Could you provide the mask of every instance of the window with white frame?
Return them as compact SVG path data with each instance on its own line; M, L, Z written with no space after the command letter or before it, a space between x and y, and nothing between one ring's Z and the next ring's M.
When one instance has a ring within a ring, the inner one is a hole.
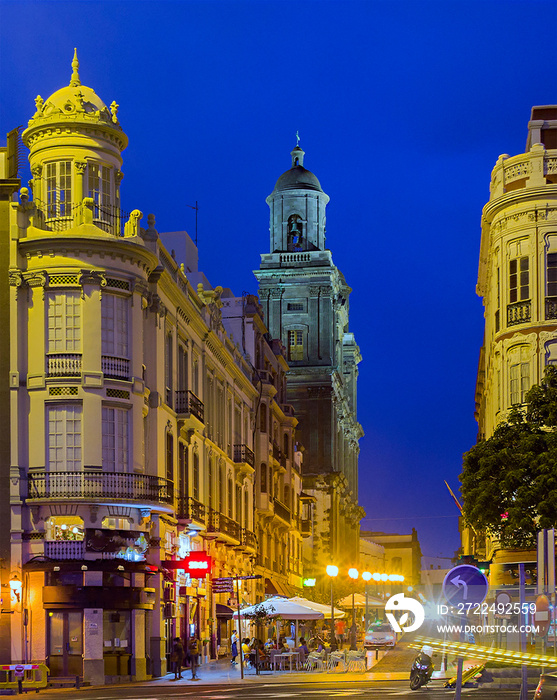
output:
M129 410L125 408L103 406L102 411L102 449L103 469L107 471L118 472L127 472L129 465Z
M49 292L47 313L48 337L47 347L49 352L81 352L81 301L79 293L75 292Z
M530 365L526 362L510 365L510 395L511 405L525 403L525 396L530 387Z
M71 161L54 161L46 164L45 170L47 207L46 214L47 219L63 217L67 217L71 215L71 168L72 164Z
M89 163L87 168L88 176L88 181L89 197L93 198L95 203L94 218L105 220L110 213L110 208L112 204L111 168L97 163Z
M66 471L79 471L82 467L82 404L53 404L47 406L47 456L46 461L49 472Z
M128 327L129 303L128 298L113 294L103 293L101 303L101 346L103 355L125 358L129 356Z

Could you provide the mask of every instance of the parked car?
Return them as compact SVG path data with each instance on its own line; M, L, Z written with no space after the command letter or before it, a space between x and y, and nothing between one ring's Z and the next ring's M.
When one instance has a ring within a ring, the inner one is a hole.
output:
M539 683L534 694L533 700L555 700L557 697L557 672L541 674Z
M370 627L364 637L364 648L387 647L394 647L396 643L396 635L395 633L389 624L382 624Z

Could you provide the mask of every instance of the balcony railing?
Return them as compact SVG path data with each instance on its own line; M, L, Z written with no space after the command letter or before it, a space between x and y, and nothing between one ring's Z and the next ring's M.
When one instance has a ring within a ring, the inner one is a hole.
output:
M240 541L241 531L240 524L217 511L210 509L209 514L207 530L209 532L221 533L233 539Z
M253 467L254 467L255 461L254 453L247 445L243 444L234 444L234 463L246 463Z
M104 375L106 377L128 381L130 377L130 363L129 359L103 355L101 358L101 368Z
M192 497L179 497L177 504L177 512L176 514L178 519L193 520L202 523L206 523L206 515L207 509L205 505Z
M528 322L531 320L531 301L524 301L507 305L507 326L511 326Z
M37 209L41 214L47 230L56 231L68 230L88 219L106 232L116 236L123 236L125 224L130 219L130 213L112 205L100 205L96 203L89 205L82 203L77 203L58 201L59 193L56 201L50 204L42 203L36 200Z
M275 514L286 522L290 523L291 517L290 510L279 501L276 498L274 501L274 510Z
M245 546L255 550L257 550L257 539L255 533L244 527L241 534L241 543Z
M44 553L47 558L58 560L83 560L85 553L85 541L66 541L63 540L59 541L45 541L44 546Z
M160 477L142 474L136 474L112 472L104 472L100 471L90 472L50 472L44 471L28 472L28 499L56 498L73 499L77 498L86 499L98 499L105 498L117 501L122 499L148 502L171 503L173 499L173 493L172 482Z
M547 297L545 301L545 316L546 320L550 320L557 319L557 297Z
M281 461L282 454L280 448L277 443L273 442L272 447L272 455L275 460L279 462Z
M47 376L52 377L76 377L81 375L82 367L82 357L81 353L48 353L47 358Z
M176 398L176 414L193 414L200 422L204 423L204 404L194 393L188 390L178 390L175 392Z

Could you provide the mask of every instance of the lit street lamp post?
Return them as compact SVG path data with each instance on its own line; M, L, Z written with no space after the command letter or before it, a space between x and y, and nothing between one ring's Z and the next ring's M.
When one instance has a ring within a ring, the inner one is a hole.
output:
M353 651L357 650L357 635L355 613L355 601L354 597L355 593L355 583L353 583L352 594L352 614L351 637L351 641L350 650ZM349 575L354 581L358 578L359 574L358 570L354 568L350 568L348 572Z
M372 579L372 574L366 571L362 573L362 577L365 582L365 605L364 628L364 636L368 632L369 626L368 600L368 582Z
M334 609L333 586L333 580L338 574L338 567L334 565L328 565L326 568L326 574L330 577L331 583L331 647L331 651L336 651L337 649L335 630L334 617Z

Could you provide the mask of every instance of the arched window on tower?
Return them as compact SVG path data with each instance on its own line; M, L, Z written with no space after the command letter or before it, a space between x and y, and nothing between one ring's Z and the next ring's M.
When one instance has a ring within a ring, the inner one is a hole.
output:
M296 214L292 214L288 219L288 251L296 251L303 250L304 246L303 229L303 225L301 217Z

